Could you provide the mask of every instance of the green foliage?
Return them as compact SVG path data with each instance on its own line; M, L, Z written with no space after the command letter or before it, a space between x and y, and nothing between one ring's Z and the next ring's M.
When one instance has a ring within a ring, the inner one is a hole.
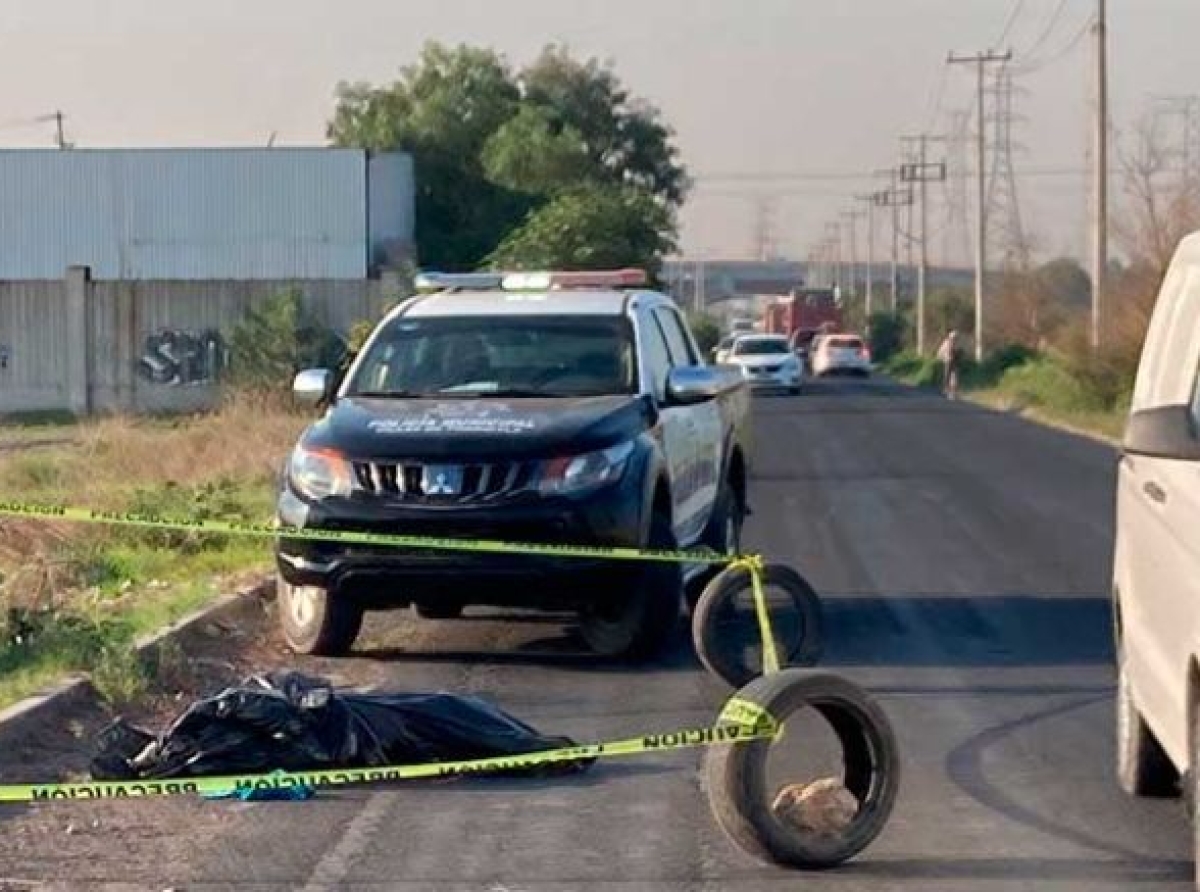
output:
M521 227L507 236L486 261L494 268L519 269L555 268L560 269L580 269L635 266L657 271L661 256L672 248L670 213L647 193L631 188L589 186L560 194L529 217Z
M1071 258L1059 258L1043 264L1032 273L1035 288L1050 301L1064 308L1083 309L1090 305L1091 291L1091 282L1090 277L1077 261Z
M969 290L958 288L942 288L934 290L929 294L926 308L927 336L937 344L951 329L965 334L974 330L974 299Z
M720 341L722 336L722 329L719 321L713 316L703 313L692 312L687 314L687 320L693 336L703 357L709 357Z
M295 373L305 368L332 365L342 350L336 336L306 311L301 294L293 289L275 295L256 307L252 307L230 333L230 380L236 386L254 389L287 390Z
M513 191L541 196L577 186L595 178L595 168L580 133L572 127L561 125L546 108L526 106L494 133L483 148L482 160L484 171L491 182Z
M868 322L868 340L871 347L872 357L875 362L885 362L903 349L907 330L907 323L902 317L888 313L873 313Z
M328 134L334 144L379 150L400 149L413 153L417 170L417 243L422 265L449 270L477 268L525 221L571 192L596 184L638 188L657 205L649 221L662 230L661 241L669 244L675 233L673 211L682 200L687 181L669 131L652 107L630 98L613 72L595 61L577 62L562 49L550 48L517 78L502 57L489 50L461 46L454 48L428 43L417 63L402 70L400 79L389 85L341 84Z
M1018 405L1077 411L1100 410L1106 408L1100 396L1088 387L1059 362L1049 358L1042 357L1010 369L1001 377L998 388Z
M671 207L682 203L687 187L686 173L678 161L678 152L672 142L673 133L660 119L658 111L645 101L632 98L612 69L593 59L583 62L574 60L562 46L549 46L521 75L526 101L552 111L562 123L580 134L596 169L605 172L612 183L637 185Z

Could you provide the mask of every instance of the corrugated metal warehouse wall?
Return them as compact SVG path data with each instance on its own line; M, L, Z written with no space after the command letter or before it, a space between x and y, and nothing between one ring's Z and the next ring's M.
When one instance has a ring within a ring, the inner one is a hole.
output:
M373 264L411 254L413 239L413 167L410 157L396 153L370 156L358 149L264 149L0 150L0 280L47 280L60 278L68 266L88 266L96 280L215 280L362 279L371 274Z

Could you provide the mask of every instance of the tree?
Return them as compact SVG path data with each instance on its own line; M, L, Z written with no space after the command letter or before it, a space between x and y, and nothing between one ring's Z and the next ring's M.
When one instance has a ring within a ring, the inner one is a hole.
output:
M523 269L587 269L634 266L657 272L662 255L673 249L673 223L670 212L645 192L633 188L592 185L561 193L531 215L522 226L508 235L488 258L489 265L496 268Z
M555 120L547 110L534 106L525 106L490 137L482 151L483 169L491 182L514 191L542 196L550 195L562 189L576 187L593 179L596 172L580 133L572 127Z
M574 201L564 194L604 184L611 192L604 207L646 210L648 221L661 228L661 238L634 240L670 245L675 233L674 213L684 196L686 178L670 133L652 106L631 98L612 71L593 60L579 63L561 49L550 47L516 79L503 58L490 50L429 43L416 64L403 69L397 82L379 87L366 84L340 85L328 134L333 144L378 150L399 149L413 154L417 172L417 249L422 265L450 270L477 268L525 222L533 223L544 210L553 219ZM648 197L655 206L628 198L632 195Z
M417 173L416 208L416 239L422 264L447 269L473 269L493 247L501 234L519 223L534 205L529 198L487 180L480 157L489 138L517 112L521 94L505 61L492 51L462 46L453 49L432 42L425 47L417 64L403 69L399 80L382 88L363 84L339 85L335 113L328 127L328 136L335 145L360 147L372 150L404 150L413 155Z
M563 47L551 45L545 48L539 58L523 71L520 78L526 100L553 113L563 124L579 133L596 169L605 172L613 182L641 187L670 207L678 207L684 199L688 183L686 173L679 161L671 129L662 123L658 111L646 101L632 99L612 70L593 59L583 63L573 59Z

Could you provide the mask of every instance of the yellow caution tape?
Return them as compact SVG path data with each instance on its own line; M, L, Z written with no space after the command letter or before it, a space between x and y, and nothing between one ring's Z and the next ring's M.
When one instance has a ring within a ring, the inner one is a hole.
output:
M730 565L730 569L744 569L750 574L753 598L760 634L763 644L763 675L778 673L781 666L770 622L769 611L763 584L764 564L761 556L744 556L733 560Z
M399 766L186 778L166 780L106 781L52 784L20 784L0 785L0 803L18 803L192 795L210 795L249 790L261 790L294 787L330 787L526 770L546 765L700 747L772 739L779 733L778 723L758 705L734 698L727 704L718 725L511 756ZM747 717L751 720L730 720L727 716Z
M714 565L728 563L732 556L709 550L663 550L569 544L563 545L420 536L345 530L312 529L282 526L278 524L184 518L135 512L116 512L38 503L0 501L0 516L39 518L49 520L264 538L286 538L292 540L336 542L458 552L479 552L567 558L595 558L620 560L704 564Z
M280 537L296 540L339 542L455 552L495 553L564 558L592 558L619 560L703 564L727 563L731 569L746 569L751 577L756 615L764 650L763 665L765 675L779 671L781 664L771 626L763 585L764 562L760 555L724 556L710 550L664 550L618 547L525 543L480 539L465 539L351 531L286 527L277 524L185 518L134 512L116 512L38 503L0 501L0 516L26 517L73 522L274 539Z

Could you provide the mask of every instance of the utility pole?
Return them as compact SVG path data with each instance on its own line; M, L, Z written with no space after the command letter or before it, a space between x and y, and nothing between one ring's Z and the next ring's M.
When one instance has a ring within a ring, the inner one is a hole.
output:
M873 306L874 254L875 254L874 241L875 228L874 213L876 193L855 196L856 201L864 202L866 206L867 238L866 272L865 295L865 317L868 323L872 313Z
M942 142L946 137L928 135L923 133L915 136L904 136L901 140L918 143L917 162L905 164L901 169L901 181L911 184L915 182L919 184L920 224L920 250L917 277L917 350L919 354L924 355L926 340L926 303L928 256L928 182L945 182L947 174L945 161L929 162L927 153L928 143L933 141Z
M857 240L857 221L863 217L863 212L856 210L841 213L842 218L848 222L849 236L849 250L850 254L849 265L849 297L856 300L858 295L857 278L857 273L859 262Z
M972 64L976 66L977 84L977 109L978 123L976 168L977 184L976 232L975 309L975 361L982 362L984 355L984 300L986 257L986 115L984 97L985 70L987 65L1008 62L1012 56L1011 51L999 53L989 51L967 55L949 54L947 64Z
M1101 313L1103 305L1108 259L1107 223L1108 127L1107 53L1106 0L1097 0L1096 18L1094 24L1096 68L1095 98L1096 102L1093 161L1094 191L1092 257L1092 272L1091 343L1093 350L1098 351L1102 341Z
M877 206L887 207L891 208L892 227L890 271L890 309L894 316L898 310L899 228L898 211L900 207L911 204L913 200L912 189L900 190L897 187L898 170L893 168L882 171L876 171L877 175L886 174L889 178L889 188L875 194L875 202Z

